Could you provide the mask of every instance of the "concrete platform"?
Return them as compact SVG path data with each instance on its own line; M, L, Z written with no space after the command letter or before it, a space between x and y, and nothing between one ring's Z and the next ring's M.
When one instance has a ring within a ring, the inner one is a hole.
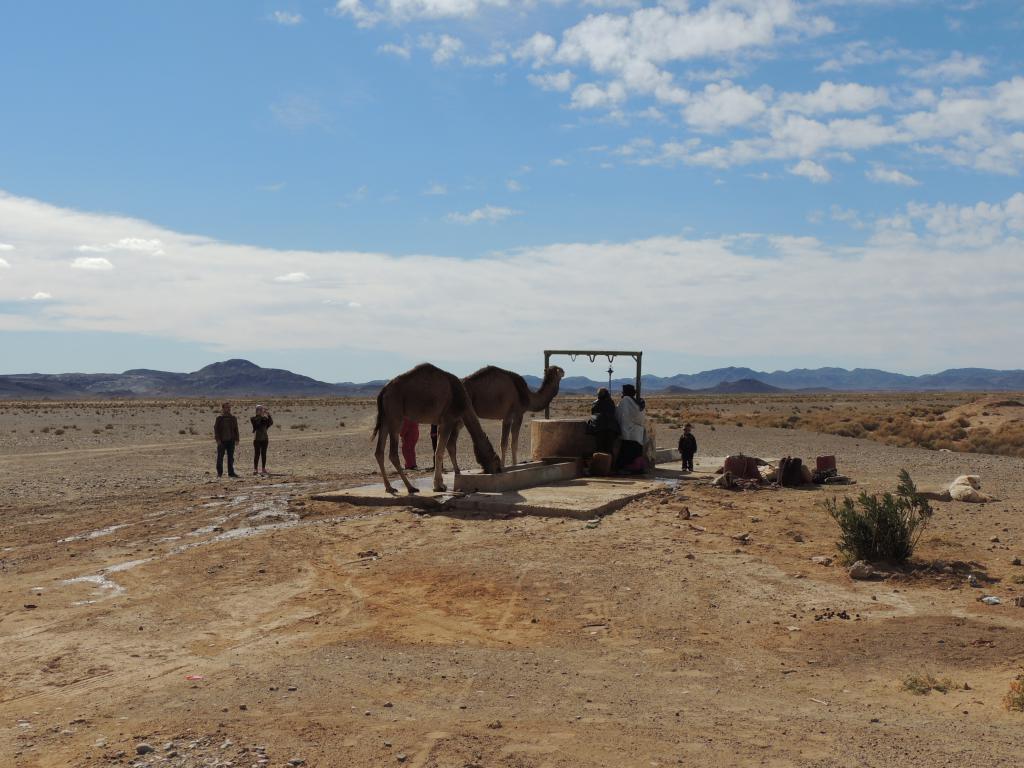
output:
M416 484L421 490L420 494L408 495L403 491L394 495L386 493L381 483L314 495L313 500L347 503L362 506L409 506L435 513L456 513L463 512L499 515L520 514L587 519L607 514L635 500L665 487L665 478L639 476L635 477L577 478L529 488L500 492L436 493L431 490L432 478L421 478ZM453 478L447 475L444 482L451 487Z
M497 493L511 491L572 479L581 475L581 462L577 460L565 461L535 461L512 466L497 474L489 474L465 472L455 477L454 490L462 493L481 492Z

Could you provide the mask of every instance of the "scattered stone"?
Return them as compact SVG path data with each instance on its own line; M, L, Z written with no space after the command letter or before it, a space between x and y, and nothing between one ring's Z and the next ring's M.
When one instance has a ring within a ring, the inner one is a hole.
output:
M357 557L362 558L378 558L380 557L379 553L375 550L370 549L363 551L357 553Z
M401 753L396 756L396 760L400 763L404 763L408 758L406 757L408 756L403 753Z
M301 766L305 764L305 760L298 758L294 758L289 760L288 764L294 767Z
M980 598L981 602L987 605L998 605L1002 603L999 597L993 596L984 596Z
M247 711L247 705L245 704L240 704L238 708L242 711Z
M394 706L392 702L388 701L383 704L383 707L387 708L391 708Z
M748 532L741 532L743 533L734 534L731 538L745 544L751 542L751 534Z
M1022 564L1022 559L1019 557L1014 557L1011 561L1011 565L1017 566L1021 566Z
M999 543L1001 539L997 536L994 535L990 537L989 541L992 543Z
M1013 599L1013 605L1016 607L1024 608L1024 596L1018 596Z
M136 753L139 755L143 755L151 753L155 751L154 747L153 747L147 743L141 743L136 746Z
M37 608L38 606L35 604L28 603L30 604L24 604L24 608L28 610L32 610Z
M286 689L290 692L294 692L298 690L297 686L290 686Z
M503 726L500 720L495 720L487 725L488 728L493 729L501 729Z
M827 556L815 556L810 558L813 563L824 566L830 566L833 561L831 557Z
M107 740L103 737L99 737L94 743L94 747L101 748L107 746Z
M229 748L233 746L233 742L229 739L227 739L220 745L220 749L225 749Z
M981 585L976 575L970 573L967 578L967 583L972 587L977 588Z
M805 540L802 534L796 533L792 535L792 540L797 543L803 543Z
M872 579L876 574L875 570L868 562L860 560L854 563L849 569L848 574L851 579L860 580L865 580Z
M684 506L678 513L678 517L681 519L687 520L691 518L691 513L688 507Z

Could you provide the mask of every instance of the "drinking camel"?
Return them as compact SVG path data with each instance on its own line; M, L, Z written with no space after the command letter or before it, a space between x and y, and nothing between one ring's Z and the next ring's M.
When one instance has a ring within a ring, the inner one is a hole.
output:
M520 430L525 412L537 412L545 409L558 393L561 379L565 376L564 370L556 365L547 369L540 387L536 392L531 391L523 377L515 372L488 365L462 380L469 395L474 412L479 419L492 419L502 421L501 446L501 461L504 466L511 436L512 465L516 465ZM454 464L455 448L459 430L456 426L449 452ZM456 464L455 471L460 472Z
M395 377L382 388L377 398L377 415L373 436L376 440L375 456L388 494L397 492L390 482L384 464L385 440L390 440L389 458L405 485L409 494L417 493L418 489L410 482L399 460L398 437L403 420L408 419L418 424L438 424L438 440L434 458L434 475L433 490L439 492L447 489L442 480L442 466L443 456L446 446L455 465L455 443L448 440L460 423L464 424L471 437L476 458L486 473L501 472L501 462L482 428L463 384L457 377L430 364L422 364Z

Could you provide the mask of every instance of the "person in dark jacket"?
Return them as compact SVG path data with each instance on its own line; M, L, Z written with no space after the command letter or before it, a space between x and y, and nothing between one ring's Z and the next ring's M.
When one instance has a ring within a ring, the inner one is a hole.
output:
M260 474L259 469L260 462L262 462L262 474L267 476L266 460L269 438L268 430L274 423L268 409L261 405L256 406L256 415L250 418L253 432L254 458L254 475Z
M215 419L214 434L217 445L217 455L216 466L218 478L223 475L223 459L227 454L228 477L238 477L234 470L234 449L239 440L239 432L237 418L231 414L231 405L228 401L222 404L222 413Z
M689 423L684 426L684 431L679 440L678 449L682 458L682 471L693 471L694 467L693 462L693 458L697 450L697 445L696 440L691 431L692 427Z
M595 437L597 451L611 454L614 446L614 441L619 432L618 422L616 416L616 406L607 388L601 387L597 393L597 398L593 403L591 409L592 416L588 424L588 429Z

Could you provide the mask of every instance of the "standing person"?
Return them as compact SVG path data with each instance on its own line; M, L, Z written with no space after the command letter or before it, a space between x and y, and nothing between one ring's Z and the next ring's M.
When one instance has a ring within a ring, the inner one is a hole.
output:
M645 435L644 418L641 408L636 399L636 390L633 385L625 384L622 388L622 396L616 410L616 415L621 435L621 442L616 464L619 469L638 470L638 459L642 459L644 448Z
M615 404L607 388L601 387L597 392L597 399L592 403L591 412L592 416L588 424L588 431L595 435L596 449L599 452L611 454L613 451L614 441L619 432L619 428Z
M256 415L250 418L253 430L254 460L254 475L260 474L259 465L262 460L262 474L267 476L266 460L269 437L268 430L273 424L273 420L268 410L262 405L256 405Z
M406 470L417 470L416 455L415 447L419 437L419 424L408 419L403 419L403 423L400 431L401 445L401 449Z
M697 450L697 443L695 437L691 431L692 425L688 423L684 427L684 431L678 442L678 449L682 458L682 470L692 472L694 468L693 462L693 458Z
M217 457L216 466L218 478L223 475L223 460L226 453L227 456L228 477L238 478L234 470L234 449L239 440L239 432L237 418L231 414L231 406L230 402L223 402L221 414L216 417L214 428L214 434L217 444Z

